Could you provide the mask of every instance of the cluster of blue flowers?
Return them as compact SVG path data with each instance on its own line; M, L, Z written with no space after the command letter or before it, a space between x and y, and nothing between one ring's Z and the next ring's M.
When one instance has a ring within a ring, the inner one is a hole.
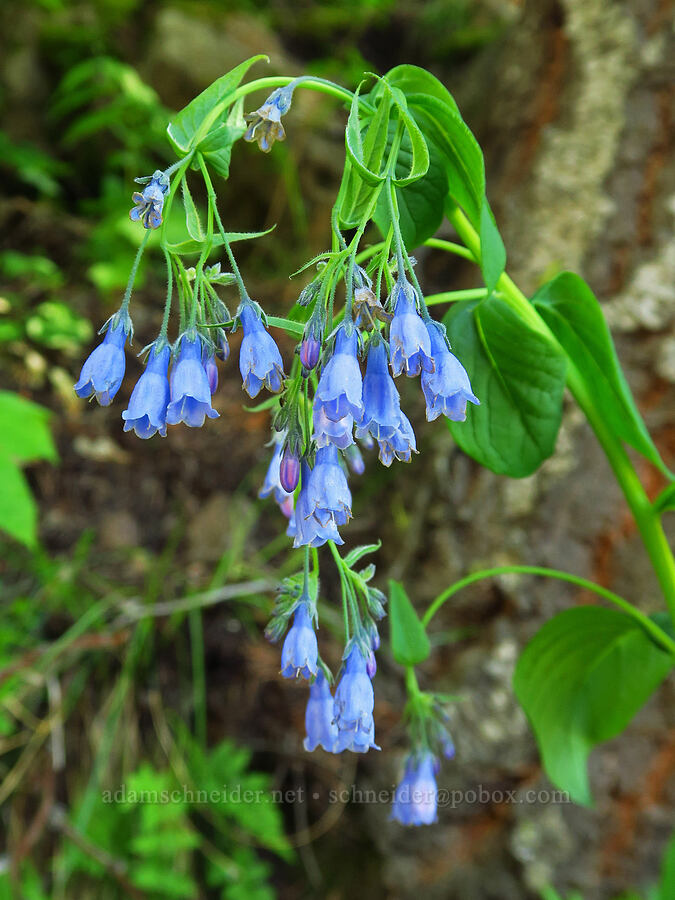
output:
M134 431L139 438L147 439L156 434L166 436L167 426L183 423L191 427L201 427L207 418L215 418L219 415L212 405L212 397L218 386L218 372L216 358L227 359L230 350L223 331L217 348L209 336L192 327L181 335L173 347L162 335L143 352L147 354L146 368L133 389L127 409L122 412L124 431ZM79 397L95 397L101 405L110 406L121 385L125 371L124 345L132 334L131 321L126 311L120 311L106 324L104 340L90 355L82 366L80 377L74 388ZM238 317L244 332L240 350L240 368L244 388L251 397L255 397L265 385L270 391L281 391L284 377L283 364L277 345L263 324L258 306L250 301L241 305Z
M333 696L327 675L329 670L319 660L317 640L313 622L316 617L309 599L303 596L293 612L293 622L286 636L281 653L281 674L287 678L303 678L311 682L305 717L306 730L305 749L312 752L318 746L331 753L340 753L346 750L363 754L372 748L381 749L374 743L374 693L371 680L376 670L375 657L372 648L367 654L357 640L350 642L346 648L340 676Z
M288 629L281 653L281 675L310 681L304 746L309 752L320 746L329 753L375 749L373 680L379 639L376 623L384 614L384 594L367 585L374 572L373 565L357 573L335 552L342 583L347 633L340 671L333 691L333 677L319 655L315 628L318 620L316 602L309 592L309 552L327 543L344 544L339 531L352 517L352 499L347 472L364 473L363 449L377 448L379 459L387 467L395 460L409 462L417 451L414 429L402 409L395 377L420 377L428 422L442 415L453 421L464 421L468 403L478 404L465 369L450 350L443 325L430 318L409 258L406 271L400 233L396 232L397 272L386 304L382 305L366 272L341 250L335 257L342 269L329 267L303 290L297 305L312 306L289 378L261 307L249 298L216 210L215 215L234 272L220 273L220 264L204 269L208 247L196 268L188 269L165 248L169 272L169 290L160 336L144 350L146 365L122 414L125 429L143 439L167 434L167 425L198 427L218 415L212 400L218 384L216 357L224 361L230 356L227 335L242 325L239 365L243 388L252 399L264 389L282 395L274 420L274 448L260 496L273 496L288 520L287 532L295 547L307 548L303 587L287 592L267 631L276 640ZM392 816L405 825L435 822L438 758L454 752L448 732L430 719L419 731L396 793ZM133 338L133 328L127 307L143 241L121 308L103 327L104 339L85 361L74 390L82 398L95 397L102 406L111 404L125 375L125 344ZM134 193L130 218L149 231L159 228L174 195L169 176L177 165L137 180L144 190ZM272 93L260 109L246 117L249 126L244 136L266 152L286 135L280 117L289 110L296 80ZM167 339L173 268L178 286L181 323L178 338L172 345ZM212 286L236 280L242 300L233 319ZM344 317L332 318L336 271L347 286ZM202 159L202 169L209 194L210 229L216 200ZM391 284L389 258L379 264Z
M402 410L394 378L404 372L410 377L420 375L429 422L442 414L454 421L464 421L468 402L479 403L472 391L466 371L449 349L443 326L429 318L424 321L418 312L416 292L404 276L398 276L389 302L392 312L388 346L378 325L368 333L364 322L360 328L352 321L345 321L335 329L332 351L321 370L312 405L313 432L311 437L316 454L314 468L310 467L311 453L300 461L294 456L294 480L282 484L278 470L284 437L271 461L262 496L271 494L270 484L275 484L275 497L288 516L291 494L299 481L300 488L287 530L297 546L319 547L329 540L343 544L337 527L347 524L351 516L351 496L339 453L358 471L362 471L363 462L355 440L367 448L377 443L380 461L387 467L396 459L408 463L417 451L415 434L408 418ZM302 340L299 351L305 373L315 367L321 357L321 346L312 327ZM360 351L366 354L365 376L359 361Z

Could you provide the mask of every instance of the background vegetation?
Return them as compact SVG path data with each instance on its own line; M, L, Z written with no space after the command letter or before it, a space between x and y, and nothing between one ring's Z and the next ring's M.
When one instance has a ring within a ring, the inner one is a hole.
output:
M330 789L391 789L399 774L403 692L394 666L382 655L375 713L384 753L357 761L301 752L304 692L278 679L278 651L261 638L275 582L298 565L281 534L284 520L254 499L265 470L267 414L243 412L239 378L231 363L216 397L220 420L146 443L122 433L117 413L78 402L71 388L98 326L117 308L136 245L128 211L134 178L172 161L163 130L170 115L219 74L255 52L266 52L279 72L311 71L355 87L363 70L383 71L402 61L428 66L450 87L486 149L491 196L515 267L530 290L559 267L580 269L603 299L639 401L667 463L675 450L671 416L675 375L672 269L673 175L666 166L675 112L669 70L671 40L660 4L553 3L429 2L260 3L10 0L0 8L0 388L0 514L5 531L0 538L0 790L2 833L0 896L36 898L354 896L438 896L477 900L553 896L609 897L656 883L673 815L675 755L672 682L639 716L621 747L612 745L594 755L595 811L550 804L474 803L443 811L440 826L409 833L387 822L388 805L327 801ZM423 452L409 468L385 471L371 464L356 493L352 542L383 538L377 578L402 577L422 602L474 566L510 562L561 565L655 605L655 587L609 473L588 431L568 415L555 455L535 477L509 482L477 467L457 450L444 427L425 426L420 402L414 417ZM444 775L446 789L550 789L509 684L516 655L543 620L570 602L570 588L507 578L466 591L441 617L439 642L454 638L427 666L428 682L465 695L452 720L459 758ZM298 289L286 276L324 247L343 151L344 111L323 98L301 95L286 123L290 139L265 158L253 147L237 145L225 194L228 227L238 231L278 226L273 234L240 252L248 284L269 311L288 309ZM163 262L152 252L144 260L133 314L139 348L155 336L161 318ZM429 253L419 259L432 290L476 286L464 264ZM127 800L133 790L180 791L176 803L140 804ZM305 790L307 803L279 803L266 791ZM127 397L141 365L130 360L120 399ZM218 789L223 799L205 803L188 792ZM264 792L254 806L237 800L245 790Z

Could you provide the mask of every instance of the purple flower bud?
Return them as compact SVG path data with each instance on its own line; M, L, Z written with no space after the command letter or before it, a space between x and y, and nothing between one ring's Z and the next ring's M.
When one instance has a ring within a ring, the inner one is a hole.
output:
M377 664L375 655L372 649L366 663L366 671L368 675L371 680L375 675L377 671Z
M204 346L202 352L202 361L208 380L211 393L212 395L217 390L218 382L218 369L215 360L215 353L205 345Z
M282 487L286 492L291 493L295 490L299 482L300 472L300 463L298 457L291 453L287 447L283 454L280 465L280 483Z
M311 337L307 337L302 340L300 351L300 359L304 368L308 370L314 369L318 363L321 349L321 343L315 338Z

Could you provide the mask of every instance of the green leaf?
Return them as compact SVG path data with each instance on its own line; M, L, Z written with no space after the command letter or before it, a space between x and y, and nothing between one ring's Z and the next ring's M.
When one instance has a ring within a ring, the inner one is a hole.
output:
M481 402L479 407L471 406L465 423L450 422L449 427L454 439L465 452L496 473L517 477L529 476L554 450L562 415L562 403L567 363L559 348L542 334L532 329L503 301L494 295L483 300L455 303L444 319L452 344L471 381L474 392Z
M653 503L654 510L659 513L675 510L675 484L670 484L656 498Z
M243 97L231 109L226 122L220 124L210 132L200 143L197 149L202 155L207 163L216 174L228 179L232 148L235 142L241 138L245 132L247 127L243 114ZM199 164L195 163L196 168Z
M354 109L354 102L350 111L350 120L354 116L351 127L361 129L359 142L355 134L349 134L349 122L345 141L350 141L357 147L361 146L361 158L368 171L379 172L386 147L390 145L390 120L391 100L388 94L381 99L370 119L360 124L358 117L358 109ZM356 168L347 163L345 167L345 181L340 208L340 218L346 226L357 226L362 220L373 197L374 187L363 179ZM376 184L380 184L381 179L377 179Z
M442 82L425 69L409 64L402 64L391 69L384 77L387 83L393 87L398 87L406 97L409 105L411 96L425 94L436 98L459 114L459 109L454 99Z
M344 558L344 562L349 568L353 568L356 563L366 555L376 552L381 548L381 540L375 543L366 545L361 545L352 549Z
M542 287L532 298L532 302L555 336L580 374L594 402L613 431L623 440L644 456L670 478L674 477L663 462L649 434L635 403L619 362L610 332L597 299L583 279L576 274L564 272Z
M8 457L4 451L0 451L0 483L3 487L0 491L0 528L17 540L29 547L34 547L36 543L37 508L29 487L23 474L16 464Z
M411 184L424 176L429 168L429 152L427 144L421 131L415 120L408 111L405 95L399 89L388 84L384 78L383 82L387 91L392 97L400 122L404 125L405 135L410 145L410 161L407 174L392 179L397 186L402 187Z
M389 612L391 641L392 652L395 660L401 665L410 666L418 664L427 659L430 653L430 643L425 630L402 584L391 579L389 583L390 593L390 608Z
M485 186L484 162L481 149L456 107L434 96L421 94L408 96L408 106L428 142L436 146L445 165L449 188L449 196L464 210L474 226L479 229Z
M445 199L448 191L448 184L446 172L438 151L434 145L429 145L430 158L428 171L423 177L405 187L396 189L399 214L399 222L404 243L410 251L420 246L437 231L443 219ZM384 238L388 234L390 220L389 205L384 191L379 197L373 218ZM408 139L404 136L397 161L396 172L402 174L409 170L411 151Z
M269 58L262 53L248 59L214 82L195 98L174 117L167 127L167 132L170 142L180 154L185 155L213 130L231 100L231 96L237 88L251 66L263 59L269 63Z
M385 173L380 173L378 164L377 170L369 167L376 164L379 158L381 162L380 140L377 136L371 146L365 143L370 129L366 130L366 139L364 139L359 112L359 100L360 84L354 94L351 105L345 135L345 144L348 157L353 168L367 185L374 187L382 183L385 177ZM375 134L378 136L388 120L388 109L383 99L374 118ZM367 147L370 147L367 158Z
M583 606L564 611L547 623L535 636L522 653L514 674L514 690L533 727L547 773L556 786L567 791L575 802L588 805L592 802L586 769L587 757L594 746L619 734L666 676L673 665L673 659L656 646L634 619L620 612L595 606Z
M661 879L659 888L660 892L660 900L672 900L675 896L675 832L671 837L664 856L662 866Z
M196 253L201 253L203 248L202 242L193 239L179 242L167 244L167 248L170 252L181 255ZM239 241L256 239L266 235L273 231L276 226L275 225L264 231L258 232L242 232L226 233L227 239L230 244ZM214 234L212 238L212 249L216 248L223 245L223 240L221 234Z
M41 459L57 462L58 456L48 426L50 414L48 410L12 392L0 390L0 455L16 462L30 462Z
M198 212L188 187L187 178L183 178L181 188L182 186L183 201L186 214L186 224L187 230L193 240L201 244L206 240L206 236L203 230Z
M489 294L493 291L506 266L506 253L504 245L493 215L486 197L484 197L481 208L480 229L481 259L481 270Z

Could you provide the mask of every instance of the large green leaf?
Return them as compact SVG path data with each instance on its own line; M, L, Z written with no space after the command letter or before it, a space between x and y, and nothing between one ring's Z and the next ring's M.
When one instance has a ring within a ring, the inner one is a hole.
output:
M0 449L0 528L14 538L30 547L34 547L36 540L37 508L25 478L19 467Z
M591 396L613 431L667 475L673 477L661 459L637 408L621 368L610 332L598 301L584 280L574 273L564 272L542 287L531 300L582 377Z
M50 411L14 393L7 391L0 391L0 454L15 462L31 462L42 458L53 462L57 460L57 453L48 426Z
M481 270L489 294L493 291L506 266L506 251L500 234L496 225L495 219L486 197L482 201L480 224L481 264Z
M401 65L390 70L382 80L394 91L399 91L404 95L408 112L419 126L431 155L435 146L439 160L446 170L450 197L463 208L476 228L480 228L481 211L485 192L485 177L482 151L470 130L464 122L454 99L442 83L427 71L413 65ZM368 98L371 102L385 89L379 81Z
M621 612L593 606L585 606L566 610L547 623L535 636L522 653L514 674L514 690L533 727L547 773L556 786L567 791L574 801L587 805L592 802L586 767L588 755L594 746L619 734L672 668L674 660L656 645L634 619Z
M528 476L553 452L562 414L562 402L566 371L566 360L556 345L540 333L530 328L503 300L493 296L481 301L468 301L455 304L444 319L454 351L468 372L474 392L481 402L479 407L471 407L464 423L448 423L453 436L462 449L479 462L497 473L517 477Z
M229 102L232 95L252 65L261 60L270 61L266 55L260 54L250 58L215 81L195 98L174 117L167 127L167 132L170 142L179 153L186 154L205 138L218 123Z
M430 653L430 643L425 630L402 584L390 579L389 586L390 590L389 613L392 652L395 660L402 665L416 665L427 659Z
M409 64L403 64L393 68L386 74L385 78L388 84L401 90L410 104L410 98L420 95L428 95L436 98L459 114L459 109L453 97L444 85L433 75L425 69Z

